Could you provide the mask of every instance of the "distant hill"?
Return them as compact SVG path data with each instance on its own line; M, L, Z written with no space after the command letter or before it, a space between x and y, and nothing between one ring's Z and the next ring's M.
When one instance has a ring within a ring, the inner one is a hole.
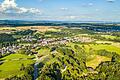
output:
M100 24L98 25L102 24L100 25L107 24L120 24L120 22L111 22L97 21L29 21L25 20L27 21L23 20L0 20L0 26L42 26L40 25L45 26L70 26L68 25L73 26L75 26L83 24L93 24L91 25L96 24Z
M71 28L72 27L77 27L81 28L95 31L100 32L109 32L113 31L111 32L116 31L120 31L120 22L111 22L97 21L31 21L17 20L0 20L0 27L5 27L3 26L7 27L6 26L12 27L23 26L63 26Z

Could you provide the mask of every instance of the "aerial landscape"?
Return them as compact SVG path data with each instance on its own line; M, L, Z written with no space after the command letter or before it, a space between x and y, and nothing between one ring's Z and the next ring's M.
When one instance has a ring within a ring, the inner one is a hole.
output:
M0 80L120 80L120 19L119 0L0 0Z

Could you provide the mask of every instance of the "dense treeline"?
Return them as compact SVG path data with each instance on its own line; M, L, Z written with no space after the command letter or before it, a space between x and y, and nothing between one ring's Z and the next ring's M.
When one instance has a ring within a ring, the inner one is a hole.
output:
M0 43L7 42L12 42L16 40L11 34L2 33L1 35L0 33Z
M56 51L59 53L61 53L61 55L54 54L50 55L52 56L52 60L54 61L49 62L45 64L46 63L42 63L45 65L41 68L39 79L40 80L70 80L74 79L72 80L78 79L80 78L80 74L83 74L83 72L87 71L87 66L86 68L85 61L81 59L84 59L82 58L78 58L74 51L70 49L66 48L58 48L60 47L56 48Z
M14 32L15 35L30 35L34 33L35 32L37 31L29 30L30 29L26 30Z
M54 38L63 37L67 37L73 35L70 33L64 32L60 31L62 32L56 32L49 31L45 32L45 35L52 35L50 36Z
M89 30L83 29L73 29L65 28L67 29L62 29L62 30L57 32L49 31L45 32L45 35L51 35L51 37L56 38L60 37L61 38L65 37L69 37L79 34L94 34L94 32Z
M118 62L112 62L108 61L110 62L103 62L100 64L99 65L96 69L97 73L90 73L86 76L82 76L81 79L82 80L120 80L120 75L119 77L120 73L120 63Z

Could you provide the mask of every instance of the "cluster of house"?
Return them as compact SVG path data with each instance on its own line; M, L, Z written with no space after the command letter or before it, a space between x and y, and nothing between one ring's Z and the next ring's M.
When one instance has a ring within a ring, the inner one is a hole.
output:
M71 40L74 42L82 42L82 43L86 42L87 43L95 41L95 39L88 37L75 37Z
M36 41L34 42L40 43L36 45L43 46L55 44L66 44L64 43L68 42L68 40L64 38L60 39L62 38L49 38L41 39L43 38L39 39L34 38L34 36L23 36L22 38L17 41L20 42L29 42L27 43L31 42Z
M65 37L63 38L57 38L43 39L39 40L39 42L41 46L50 45L63 44L65 44L69 42L92 42L96 40L88 37Z
M40 45L42 46L51 45L61 44L65 44L69 41L65 39L53 38L49 38L51 39L43 39L39 40Z
M20 46L16 45L10 45L6 47L2 47L0 50L0 52L2 55L8 53L14 53L19 49L23 47L19 45Z
M61 44L65 44L69 42L91 42L95 40L96 39L94 39L87 37L66 37L62 38L55 38L41 39L37 40L38 43L30 45L24 46L26 45L12 45L5 47L1 48L0 51L0 52L2 55L6 53L16 53L17 50L27 47L31 47L31 50L37 48L39 46L43 46L54 45ZM24 40L25 40L29 39L27 40L31 41L33 37L24 37L23 41ZM33 51L33 52L37 53L34 51Z
M18 50L23 49L23 48L27 50L28 47L31 47L29 48L31 52L36 53L34 50L37 46L36 44L32 45L26 45L28 46L24 45L12 45L5 47L0 48L0 54L4 55L5 54L9 53L10 54L16 53Z
M32 36L24 36L19 40L17 41L22 42L30 42L37 41L37 39L36 39Z
M66 44L68 42L92 42L96 40L89 37L81 37L83 36L79 37L71 37L57 38L52 38L40 39L36 40L38 39L36 39L32 36L26 36L22 38L21 41L30 42L35 41L40 44L36 44L36 45L41 46L51 45L62 44Z

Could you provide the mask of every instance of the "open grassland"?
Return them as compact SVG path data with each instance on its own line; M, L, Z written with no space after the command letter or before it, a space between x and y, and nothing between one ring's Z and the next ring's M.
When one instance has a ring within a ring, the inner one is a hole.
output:
M21 71L20 72L20 68L23 63L26 67L28 64L32 64L35 62L32 60L19 60L17 61L9 61L5 62L1 65L0 66L0 76L1 80L3 78L9 77L15 75L20 75L25 72Z
M91 60L86 62L86 66L88 67L92 67L94 70L101 62L106 61L110 61L112 59L104 56L94 55L93 54L94 58Z
M120 43L119 42L107 41L97 41L95 42L100 44L103 43L107 43L117 47L120 48Z
M115 39L116 37L117 36L105 35L100 35L103 37L107 39Z
M78 45L82 47L83 45L86 52L90 52L91 49L95 50L99 50L104 49L110 52L115 52L119 54L120 54L120 48L118 46L120 45L116 43L112 43L115 45L109 44L100 44L102 43L94 44L80 44L71 43L67 44L67 46L71 46L74 50L74 45Z
M112 45L103 44L93 45L95 44L91 44L89 45L85 45L85 48L89 48L89 49L86 50L90 50L90 47L91 48L95 50L99 50L104 49L110 52L117 52L115 53L120 54L120 48L117 47Z
M46 48L42 49L41 48L38 52L38 56L45 56L49 54L50 54L50 49Z
M0 79L2 79L15 75L21 75L25 73L24 71L20 71L21 66L23 63L25 67L26 66L34 63L35 61L29 58L33 58L33 56L29 56L21 54L12 54L10 55L9 55L1 59L3 62L4 63L0 65ZM20 59L21 58L23 59ZM30 59L27 59L28 58Z
M33 56L29 56L21 54L11 54L11 55L1 58L1 60L8 60L21 59L25 59L30 58L28 59L32 58L31 59L35 57Z

